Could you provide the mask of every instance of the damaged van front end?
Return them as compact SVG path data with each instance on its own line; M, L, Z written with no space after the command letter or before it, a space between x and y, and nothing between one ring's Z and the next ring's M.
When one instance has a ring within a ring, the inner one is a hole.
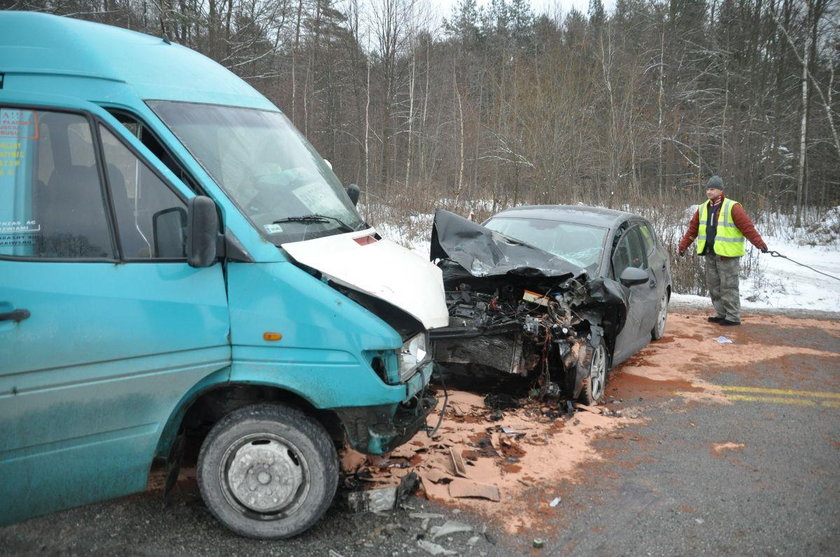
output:
M432 354L429 348L429 331L448 323L440 270L392 241L380 237L372 227L357 232L284 244L283 248L298 266L314 275L333 289L369 311L390 326L399 336L390 340L391 346L386 350L369 344L363 349L364 359L386 387L404 389L401 401L390 404L347 406L332 409L339 417L349 443L354 449L367 454L382 454L392 450L409 439L424 426L426 417L435 407L436 399L428 387L433 368Z

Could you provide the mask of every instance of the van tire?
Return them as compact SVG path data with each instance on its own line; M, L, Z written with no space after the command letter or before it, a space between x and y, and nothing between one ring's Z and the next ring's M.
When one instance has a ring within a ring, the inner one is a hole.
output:
M278 404L256 404L239 409L222 418L210 431L201 448L197 468L197 479L202 498L213 515L229 529L242 536L259 539L285 539L304 532L320 519L332 502L338 484L338 460L335 448L325 429L316 421L299 410Z

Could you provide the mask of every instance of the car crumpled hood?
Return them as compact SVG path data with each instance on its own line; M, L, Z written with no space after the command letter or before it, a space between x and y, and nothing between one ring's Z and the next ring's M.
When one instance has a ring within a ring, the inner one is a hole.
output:
M282 248L298 262L319 271L337 283L382 300L404 311L419 321L427 329L448 325L448 315L440 269L418 255L391 241L383 239L374 240L375 230L370 228L366 230L283 244Z
M471 276L476 278L512 275L535 277L542 276L546 277L579 276L585 273L584 269L562 258L494 231L450 212L438 209L435 214L431 242L430 259L448 259L457 263Z
M616 309L615 322L616 332L623 327L629 304L626 289L613 279L588 276L585 269L557 256L494 231L448 211L436 210L431 241L430 256L431 260L440 259L445 288L453 289L463 282L479 289L507 285L516 285L539 290L545 287L555 288L574 278L585 284L589 303Z

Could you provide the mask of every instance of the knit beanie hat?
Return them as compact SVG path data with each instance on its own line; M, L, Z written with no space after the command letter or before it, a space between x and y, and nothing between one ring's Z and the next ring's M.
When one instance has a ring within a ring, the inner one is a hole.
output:
M708 189L712 188L722 190L724 189L724 185L721 177L717 175L712 175L709 179L704 189Z

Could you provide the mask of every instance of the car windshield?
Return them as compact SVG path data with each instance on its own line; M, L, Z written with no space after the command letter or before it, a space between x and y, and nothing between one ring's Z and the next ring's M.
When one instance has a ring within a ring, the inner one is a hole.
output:
M245 108L166 101L148 101L151 108L231 199L266 237L277 245L361 229L364 224L331 168L282 113Z
M605 228L581 224L529 218L493 217L483 225L490 229L538 248L589 270L595 269L600 259L607 231Z

